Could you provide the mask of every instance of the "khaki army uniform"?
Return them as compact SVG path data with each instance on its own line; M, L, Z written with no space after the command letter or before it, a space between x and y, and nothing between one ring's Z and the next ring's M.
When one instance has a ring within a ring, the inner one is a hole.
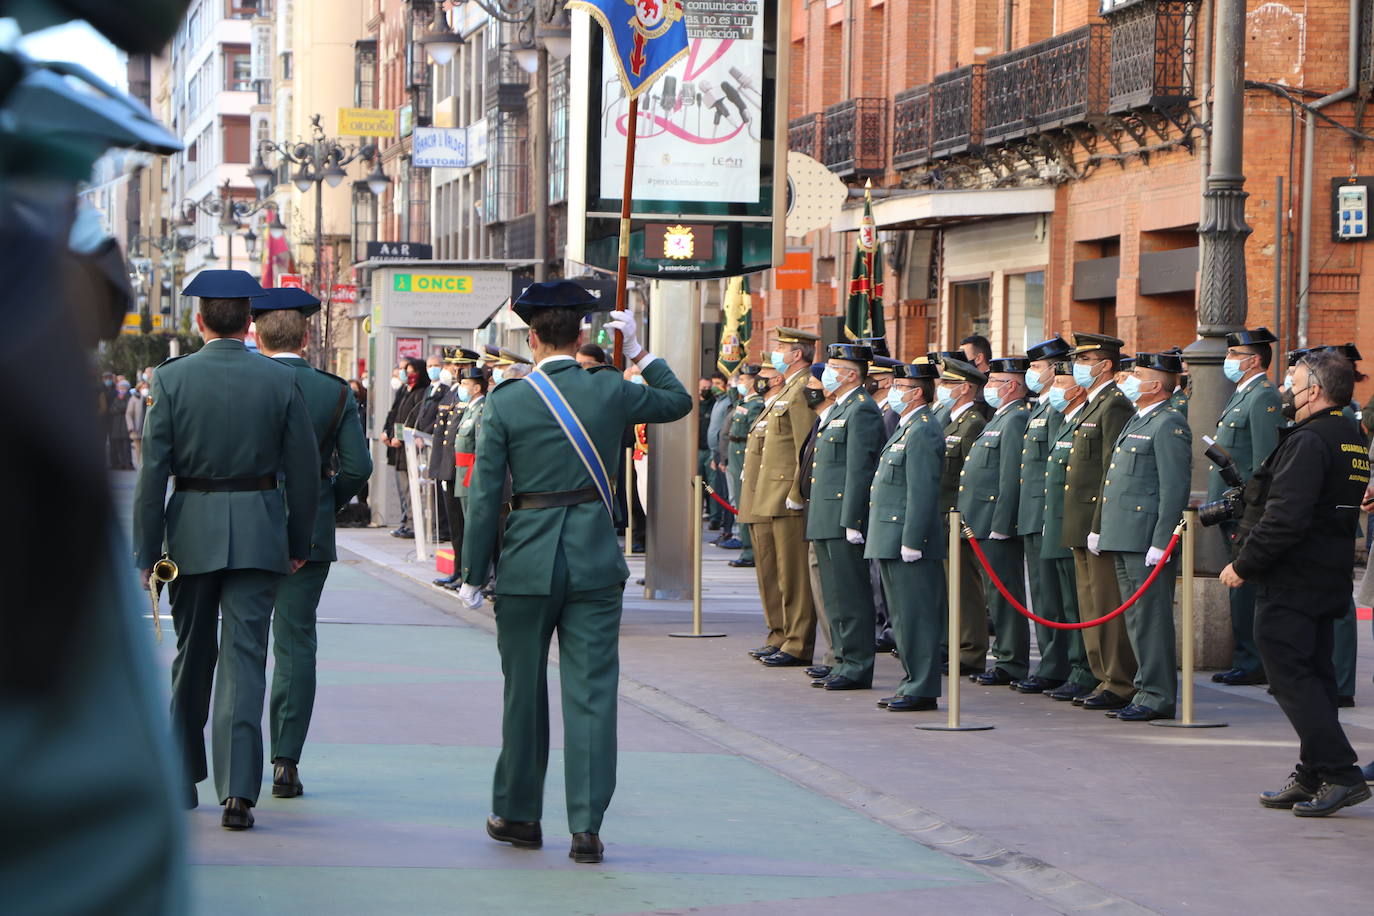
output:
M751 531L751 542L758 525L766 523L767 518L755 515L752 510L754 501L753 494L758 481L769 417L768 409L779 395L775 392L762 401L762 406L748 430L741 470L741 484L736 521L743 529ZM775 568L766 576L764 572L764 565L755 551L755 568L767 635L762 645L780 648L784 639L783 602Z

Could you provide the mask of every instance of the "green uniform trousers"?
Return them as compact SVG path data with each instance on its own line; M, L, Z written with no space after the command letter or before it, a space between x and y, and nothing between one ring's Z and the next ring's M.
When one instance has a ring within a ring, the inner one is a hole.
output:
M1065 642L1069 674L1067 679L1077 685L1094 689L1099 681L1093 673L1088 661L1081 629L1070 630L1056 631ZM1050 559L1055 572L1062 601L1063 617L1066 622L1078 622L1084 619L1079 612L1075 563L1072 557Z
M1029 534L1022 537L1032 603L1031 610L1041 617L1058 622L1071 622L1066 613L1064 598L1054 560L1040 558L1044 540L1043 534ZM1032 675L1039 678L1061 682L1068 679L1070 671L1068 634L1074 631L1057 629L1036 623L1034 628L1040 659Z
M1029 622L1001 593L989 579L987 586L988 607L995 629L995 636L992 642L993 665L1016 679L1024 679L1029 672L1030 634ZM1011 537L1004 540L982 539L980 543L989 565L1006 588L1021 605L1025 605L1025 576L1024 553L1021 538Z
M772 645L797 658L808 660L813 659L816 625L816 615L807 567L808 557L804 515L770 517L764 522L754 523L754 540L756 551L756 572L764 602L765 621L769 630L767 645Z
M1355 603L1352 596L1350 607L1346 615L1333 621L1333 662L1337 692L1338 696L1355 696L1357 684L1357 674L1356 670L1358 633Z
M1110 621L1082 630L1085 648L1091 670L1097 679L1096 691L1110 691L1123 699L1133 696L1137 664L1123 618L1119 616ZM1091 620L1103 616L1119 606L1122 599L1114 559L1110 554L1094 555L1085 547L1072 549L1078 593L1080 620Z
M893 634L904 673L895 695L934 698L941 696L941 636L947 599L944 567L941 561L921 559L908 564L900 560L884 559L879 561L882 584L887 600Z
M171 718L181 749L186 779L193 785L208 777L203 733L210 711L212 688L217 676L211 744L217 797L221 805L230 797L240 797L255 805L261 788L263 768L262 720L265 691L265 672L272 607L284 575L259 569L229 569L179 577L168 586L177 641L177 653L172 666ZM221 617L218 648L216 642L217 617Z
M835 655L831 645L830 622L825 607L819 572L819 567L814 542L807 542L808 560L808 574L813 603L818 622L817 630L825 644L826 648L821 664L833 668L835 661Z
M295 573L285 578L278 589L272 624L273 649L275 664L269 703L271 759L284 758L299 763L312 714L316 689L317 609L332 563L328 561L309 561Z
M1234 644L1231 667L1241 669L1251 675L1262 672L1263 668L1254 633L1254 624L1256 597L1256 585L1247 581L1242 587L1230 589L1228 594ZM1220 528L1229 542L1237 527L1236 522L1224 522ZM1232 549L1232 560L1238 552Z
M742 477L743 463L739 461L727 461L727 475L730 487L729 493L731 504L738 509L741 500L742 490ZM755 560L749 523L736 523L735 536L741 541L741 551L738 558L739 562L751 562Z
M831 644L836 659L830 676L843 676L865 687L872 687L875 650L875 611L867 561L863 557L863 545L850 544L845 538L828 538L811 541L815 548L824 601L830 625Z
M624 588L622 584L580 592L569 591L568 563L560 547L553 566L550 595L496 595L494 606L498 645L504 678L503 744L495 769L492 810L495 815L513 821L538 821L542 818L544 782L549 752L547 665L551 636L558 634L564 738L565 789L569 831L599 833L605 811L615 790L617 755L618 643Z
M1129 641L1138 665L1134 681L1133 703L1171 716L1175 711L1178 667L1173 605L1178 572L1178 563L1171 557L1168 563L1152 585L1124 615ZM1145 566L1145 554L1132 552L1103 552L1114 559L1119 589L1122 595L1128 597L1140 588L1153 569Z
M956 574L961 577L960 623L960 665L980 672L985 670L988 648L987 604L985 599L984 580L981 567L968 542L961 538L957 569L951 559L945 560L947 582ZM946 521L946 539L948 536L948 522ZM948 626L947 616L944 629Z

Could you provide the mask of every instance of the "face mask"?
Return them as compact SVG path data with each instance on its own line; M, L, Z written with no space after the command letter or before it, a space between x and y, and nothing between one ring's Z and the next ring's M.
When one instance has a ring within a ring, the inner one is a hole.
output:
M1003 403L1003 399L998 391L993 388L986 388L984 391L984 399L988 406L995 410L1001 407Z
M632 377L630 381L635 384L641 385L645 385L646 383L644 379L641 375L637 375Z
M906 405L904 398L905 391L895 387L889 389L887 396L887 404L889 408L895 412L900 412L905 409Z
M399 390L402 384L401 379L393 375L390 380L391 389L394 391Z
M765 378L758 378L753 382L754 391L759 394L764 394L768 393L770 380Z
M1065 412L1068 406L1068 401L1064 389L1053 387L1049 389L1048 396L1050 406L1055 410L1061 413Z
M1293 382L1292 375L1285 377L1283 385L1283 389L1286 391L1291 391Z
M770 362L775 371L781 373L785 373L787 366L784 355L781 351L772 351L770 354Z
M747 397L750 392L749 384L742 382L736 384L735 389L741 397Z
M1240 382L1244 374L1241 365L1242 359L1228 358L1223 361L1223 373L1227 379L1235 383Z
M824 370L821 379L822 385L827 392L834 392L840 385L836 370L828 366Z
M428 367L427 372L428 376L431 381L437 381L441 374L441 369L438 367Z
M1087 364L1075 363L1073 366L1073 377L1076 384L1089 390L1093 386L1094 378L1093 372L1091 366Z
M943 386L937 386L936 391L936 397L937 403L941 406L949 406L954 400L951 390Z
M1291 421L1296 419L1296 404L1294 395L1291 386L1291 378L1285 381L1285 387L1281 393L1281 411L1284 417Z
M1121 391L1132 403L1136 403L1141 396L1140 383L1139 379L1132 375L1126 377L1119 385Z
M471 398L471 390L466 387L460 387L458 393L459 401L463 403L468 403Z
M493 383L499 385L504 379L504 370L497 368L493 369L492 376Z
M870 395L876 394L878 387L877 379L868 378L864 380L863 385Z
M1044 390L1044 385L1040 373L1036 372L1028 372L1025 378L1027 387L1032 393L1039 394Z
M151 374L147 372L143 372L141 376L142 380L146 382L151 382Z
M825 399L825 393L822 389L808 388L803 388L803 394L804 400L808 408L813 410L821 404Z
M453 378L452 374L449 370L445 369L439 372L438 379L444 386L451 386L453 383Z

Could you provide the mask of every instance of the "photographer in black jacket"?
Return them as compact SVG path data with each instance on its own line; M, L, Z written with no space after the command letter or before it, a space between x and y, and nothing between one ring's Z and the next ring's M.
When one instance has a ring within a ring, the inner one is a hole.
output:
M1349 609L1353 574L1351 536L1369 477L1369 453L1357 430L1341 413L1351 398L1354 380L1351 362L1336 351L1318 350L1301 359L1292 380L1297 425L1279 432L1279 443L1247 485L1236 559L1222 571L1220 579L1232 589L1252 580L1257 586L1255 636L1274 695L1300 738L1300 762L1286 785L1278 791L1261 793L1260 803L1268 808L1289 808L1298 816L1324 816L1370 798L1370 792L1337 717L1337 691L1332 661L1333 623Z

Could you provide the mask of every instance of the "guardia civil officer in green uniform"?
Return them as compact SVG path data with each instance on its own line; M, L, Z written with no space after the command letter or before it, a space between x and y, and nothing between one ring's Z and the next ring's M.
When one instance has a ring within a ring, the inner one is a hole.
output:
M1029 417L1021 455L1017 528L1022 538L1033 611L1039 616L1059 622L1065 622L1064 598L1052 560L1043 559L1047 470L1049 457L1062 422L1062 414L1051 406L1048 395L1054 379L1054 362L1063 359L1072 348L1062 338L1056 336L1027 349L1028 368L1025 377L1027 389L1037 397ZM1040 661L1029 675L1013 683L1011 688L1024 693L1039 693L1059 687L1068 679L1069 671L1067 632L1036 623L1035 629Z
M1282 413L1280 394L1267 375L1272 357L1272 346L1278 340L1266 327L1229 333L1223 373L1236 386L1217 423L1215 441L1230 453L1237 469L1245 480L1249 480L1277 445L1279 431L1287 422ZM1265 683L1265 678L1254 634L1255 585L1248 583L1231 591L1229 596L1234 648L1230 669L1214 674L1213 681L1234 685ZM1227 487L1216 468L1209 469L1207 502L1218 499ZM1229 542L1233 541L1239 520L1223 523L1222 530Z
M1167 405L1183 363L1176 354L1137 352L1134 373L1123 382L1123 392L1138 408L1116 441L1102 493L1099 550L1114 560L1121 595L1133 595L1144 583L1154 566L1158 565L1189 500L1192 436L1186 419ZM1178 674L1173 604L1178 562L1172 554L1156 581L1123 616L1138 667L1130 704L1112 713L1119 721L1144 721L1174 717Z
M575 282L559 280L533 283L514 303L515 312L527 323L536 369L523 379L506 381L489 394L478 441L463 549L464 583L459 595L469 607L478 607L493 555L508 473L513 489L494 589L498 642L505 682L502 749L496 767L488 833L495 839L528 849L542 845L543 786L549 748L546 666L550 637L558 632L568 822L573 839L570 855L576 862L601 862L600 827L615 786L618 643L624 584L629 573L617 541L607 468L614 469L627 425L673 421L690 413L693 402L669 367L639 344L632 312L614 312L608 326L622 331L625 354L639 366L646 385L628 383L613 366L580 367L576 360L584 314L597 308L597 301Z
M931 411L938 368L929 362L893 366L893 380L887 396L888 406L898 416L898 426L882 450L870 489L869 521L864 557L878 562L893 633L904 675L893 696L878 700L878 706L896 712L934 710L941 691L941 635L947 596L943 561L946 551L939 497L939 483L944 451L943 437Z
M295 369L319 448L318 502L309 559L301 568L281 582L277 592L272 627L275 665L269 702L271 756L274 767L272 794L277 797L296 797L304 792L298 771L316 693L317 609L332 563L337 559L335 544L335 516L356 495L373 471L353 392L344 379L310 366L302 356L308 343L308 318L320 310L320 301L300 288L272 289L252 303L256 337L261 353Z
M1022 451L1031 411L1026 402L1025 374L1029 364L1025 358L990 359L984 401L993 412L973 446L961 470L957 504L965 523L979 539L992 570L1019 603L1025 604L1023 543L1017 526L1020 500L1020 480ZM995 666L973 677L983 686L1004 686L1025 678L1029 672L1030 631L1028 622L989 581L987 589L988 607L995 629L992 651Z
M1100 498L1115 441L1134 412L1133 406L1112 380L1121 359L1122 340L1106 335L1075 332L1074 379L1087 393L1087 402L1076 422L1074 440L1066 470L1062 544L1073 551L1080 617L1086 620L1095 619L1118 607L1121 599L1114 558L1101 555L1098 544L1101 523ZM1127 706L1134 691L1136 663L1123 620L1119 617L1082 631L1090 666L1099 683L1093 695L1073 698L1075 705L1106 711Z
M1063 545L1063 529L1067 492L1067 470L1078 424L1087 403L1087 392L1074 380L1072 363L1066 360L1054 363L1054 379L1046 394L1047 400L1060 419L1046 467L1043 539L1040 555L1044 568L1042 583L1048 584L1049 578L1054 577L1060 600L1059 609L1065 622L1081 621L1074 557L1070 549ZM1056 701L1070 701L1093 694L1099 681L1089 665L1081 630L1055 630L1054 640L1064 640L1068 671L1064 684L1043 693Z
M863 386L868 363L873 355L870 347L852 344L830 344L821 383L835 401L819 420L811 467L802 471L810 474L810 502L806 519L806 537L815 547L835 662L829 675L811 683L829 690L869 689L873 685L875 614L871 581L863 547L869 507L869 489L884 438L881 413Z
M932 407L933 418L942 428L948 425L953 403L938 400L938 383L937 386L937 401ZM933 351L926 354L926 361L938 367L942 366L945 360L952 359L964 362L964 355L962 351Z
M436 482L439 492L439 503L447 521L451 544L454 554L454 567L451 575L433 580L433 584L455 590L461 586L461 563L458 557L463 537L464 524L462 507L457 494L455 481L456 475L454 448L465 405L460 396L462 391L455 374L463 368L475 365L480 356L476 351L456 346L444 346L442 352L446 371L450 377L445 395L438 406L432 445L427 472Z
M750 430L764 407L764 397L755 384L759 381L760 365L742 363L738 368L739 379L738 386L740 401L731 411L727 428L728 449L727 464L731 501L738 511L741 505L742 478ZM741 543L741 554L729 562L729 566L754 568L754 555L752 541L748 524L737 517L737 535Z
M243 343L250 324L250 300L265 293L246 271L202 271L182 293L202 298L195 322L206 342L201 351L164 362L155 373L144 432L144 459L134 497L135 562L145 581L164 548L181 573L169 587L178 650L172 671L172 720L182 746L188 805L196 804L195 784L207 777L203 731L210 711L212 681L216 676L216 623L221 615L212 743L217 798L225 807L222 822L227 829L251 828L263 771L262 721L268 634L275 595L284 578L310 560L320 487L320 454L296 369L248 351ZM174 494L166 501L168 479L174 482Z
M459 399L465 408L457 429L454 445L456 467L455 486L465 518L469 511L477 443L485 410L488 378L486 369L475 366L468 366L459 370Z
M968 458L985 425L982 413L974 407L979 403L977 396L987 376L959 357L947 356L941 362L941 375L936 388L937 405L936 422L940 422L939 411L944 410L944 449L940 488L941 511L945 514L947 528L949 511L957 508L961 474ZM959 673L973 675L985 672L988 645L987 612L982 574L970 545L962 538L959 558L947 558L947 576L961 575L961 620Z

